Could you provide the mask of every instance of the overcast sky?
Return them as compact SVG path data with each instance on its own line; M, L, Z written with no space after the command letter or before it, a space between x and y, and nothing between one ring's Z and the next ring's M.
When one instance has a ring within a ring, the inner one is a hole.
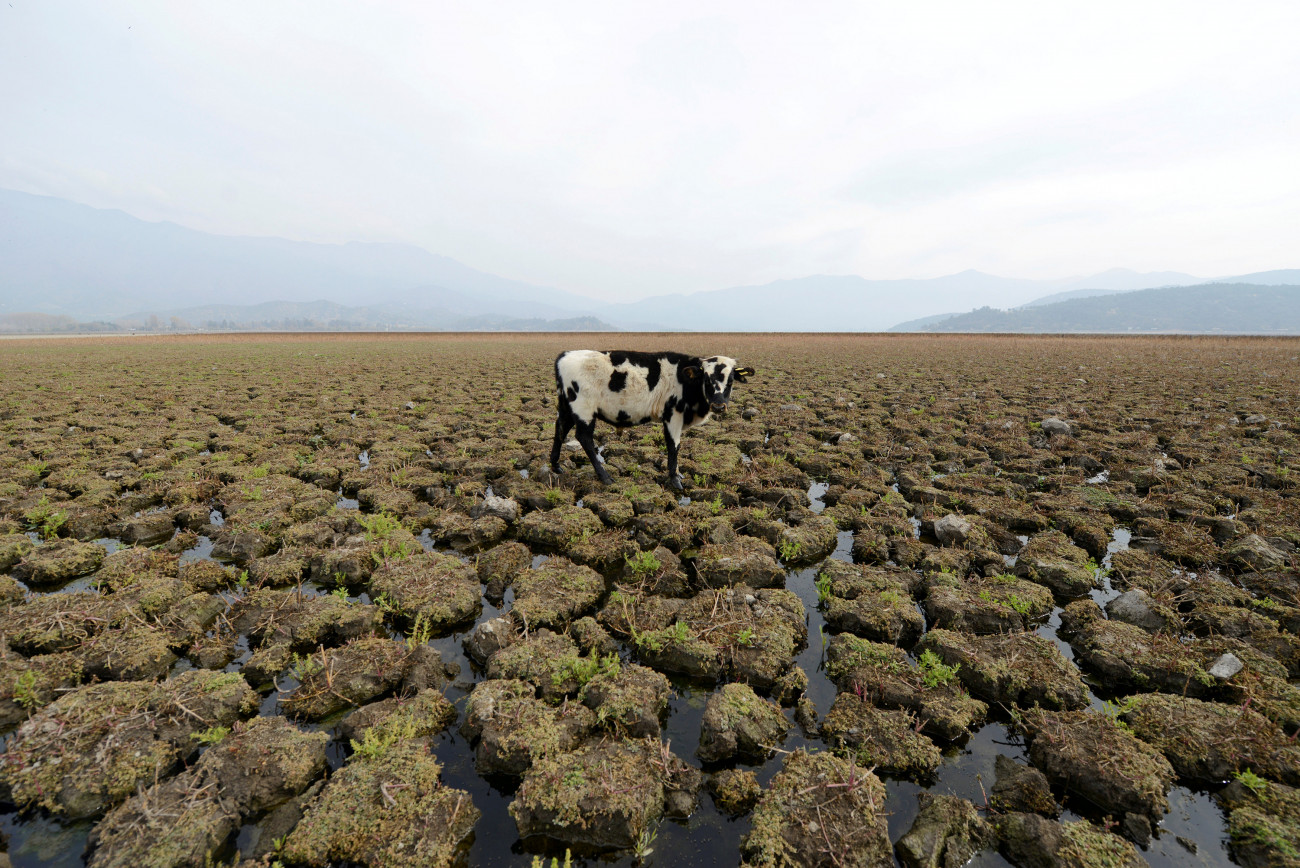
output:
M898 2L724 3L389 2L365 5L312 2L0 2L0 185L225 234L274 235L306 241L406 241L493 273L613 300L717 288L827 272L878 278L933 277L970 268L1012 277L1061 278L1120 267L1215 276L1295 266L1300 210L1300 2L1274 2L902 3Z

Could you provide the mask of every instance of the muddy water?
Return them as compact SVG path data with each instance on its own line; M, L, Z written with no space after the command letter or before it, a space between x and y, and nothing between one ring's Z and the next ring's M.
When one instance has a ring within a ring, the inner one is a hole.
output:
M463 652L464 631L431 641L445 661L459 666L460 673L446 693L460 711L456 724L436 738L435 751L444 766L444 784L468 791L482 814L466 862L472 866L526 866L534 853L563 858L565 849L543 840L521 841L508 810L517 781L484 779L474 770L473 751L457 730L464 717L464 699L484 675ZM895 842L911 827L918 809L917 796L924 791L960 796L982 807L994 781L994 763L999 754L1027 763L1024 744L994 712L990 722L960 743L947 746L943 761L933 780L924 783L886 778L889 837ZM574 864L708 866L737 864L740 842L751 826L749 816L734 818L719 811L705 792L696 811L688 820L662 822L647 861L578 853ZM1224 818L1207 793L1176 786L1170 795L1170 810L1143 856L1154 866L1229 866ZM18 868L82 866L90 821L63 826L52 818L0 812L0 832L9 838L9 860ZM836 690L824 673L825 622L817 604L816 567L788 571L786 587L798 595L806 607L809 642L795 660L809 676L808 694L822 717L834 701ZM664 736L678 755L694 760L704 707L715 686L674 678L675 695L669 703ZM343 765L349 752L337 726L340 716L301 728L329 733L328 760L332 769ZM781 751L800 749L825 750L825 743L802 732L787 709L791 729ZM1073 659L1070 647L1058 637L1059 607L1036 630ZM780 770L785 753L776 753L760 765L739 765L754 770L764 785ZM1105 820L1091 805L1067 802L1064 819ZM261 836L257 823L242 827L234 846L247 852ZM204 537L181 556L184 562L211 557L212 541ZM491 619L510 609L514 591L508 591L501 607L484 600L481 620ZM1117 528L1102 566L1109 566L1110 555L1128 547L1129 531ZM841 532L832 558L851 561L852 532ZM263 700L258 713L265 716L281 715L279 692L272 690ZM975 866L1005 866L1010 864L996 852L983 852L969 864ZM1118 594L1106 577L1092 596L1101 605ZM814 511L821 512L826 485L815 482L808 491ZM240 656L226 669L237 672L251 655L246 637L241 637ZM94 576L78 580L54 592L95 588ZM1105 686L1091 682L1093 706L1102 707ZM328 591L306 582L302 592L313 597ZM297 683L286 674L278 682L281 690L291 690ZM111 552L119 546L117 540L99 540ZM425 550L434 547L427 533L420 540ZM340 498L343 504L355 508L355 500ZM533 567L546 560L543 554L534 558ZM365 594L350 599L370 602ZM214 510L214 524L223 518Z

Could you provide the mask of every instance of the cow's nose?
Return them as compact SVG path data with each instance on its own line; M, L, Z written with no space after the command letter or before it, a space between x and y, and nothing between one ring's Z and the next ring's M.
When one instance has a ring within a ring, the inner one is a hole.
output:
M712 402L711 407L712 411L720 414L725 413L727 404L724 402Z

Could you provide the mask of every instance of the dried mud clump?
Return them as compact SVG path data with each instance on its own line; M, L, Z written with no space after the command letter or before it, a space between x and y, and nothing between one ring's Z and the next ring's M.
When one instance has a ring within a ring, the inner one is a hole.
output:
M1036 705L1056 709L1078 709L1088 705L1088 693L1077 668L1064 658L1053 642L1031 633L976 636L936 628L927 633L919 647L919 651L932 651L948 666L955 667L957 676L971 694L989 703L1012 703L1026 707Z
M647 839L665 812L682 816L682 803L693 804L701 782L699 773L657 741L601 741L536 762L525 776L509 809L522 837L541 836L574 845L584 845L601 850L628 849Z
M516 596L511 611L515 619L527 630L540 627L559 628L574 618L594 610L605 591L605 582L602 576L591 568L578 565L562 557L552 557L538 567L517 573L513 581Z
M287 863L322 867L342 861L370 866L403 866L415 864L444 868L456 864L481 815L468 793L442 785L440 780L441 766L423 739L408 739L389 745L372 758L354 757L334 775L307 808L303 817L284 842L283 857Z
M1147 863L1131 843L1110 832L1100 829L1084 820L1062 824L1035 814L1025 813L1008 813L995 820L1000 851L1015 865L1049 865L1061 868L1143 868Z
M696 559L696 567L700 582L706 588L719 588L744 585L754 588L780 587L784 585L785 573L777 561L775 548L762 540L748 536L738 535L731 542L703 545Z
M761 690L769 690L792 663L796 648L807 642L804 605L794 593L781 589L754 590L742 585L731 589L707 591L685 600L662 598L622 590L614 591L597 618L615 635L630 639L643 663L662 671L715 680L730 674Z
M973 803L955 796L920 793L918 797L920 809L912 826L896 844L895 851L901 863L908 868L930 868L934 866L960 866L968 863L977 852L990 848L995 844L996 836L993 827L980 816Z
M1033 763L1052 780L1116 815L1130 813L1158 822L1168 808L1167 794L1174 780L1174 770L1161 753L1132 734L1115 719L1106 715L1084 711L1055 712L1031 708L1021 716L1021 725L1030 743L1029 755Z
M574 749L596 726L596 716L588 709L575 703L566 703L561 707L554 707L536 698L534 685L514 679L493 679L479 683L470 695L466 707L466 718L459 731L475 745L475 765L480 774L521 776L538 760L557 753Z
M1201 783L1216 784L1229 779L1235 774L1250 769L1259 775L1295 786L1300 784L1300 747L1284 735L1278 726L1248 707L1237 707L1167 694L1150 694L1129 698L1122 716L1136 736L1160 749L1181 777Z
M905 652L896 647L841 634L832 638L827 649L827 673L840 690L857 694L879 707L901 709L914 713L921 722L923 731L948 740L962 738L985 721L987 706L969 695L952 672L934 669L927 671L911 664Z
M18 564L12 567L12 577L33 587L59 586L74 578L95 572L105 559L105 549L93 543L84 543L71 540L58 540L30 549Z
M651 669L635 664L624 664L615 668L597 653L597 672L580 691L582 702L596 713L597 724L603 729L632 738L659 738L661 731L661 719L665 714L671 692L671 684L665 676Z
M1096 586L1097 580L1095 572L1089 565L1089 554L1075 546L1066 534L1056 529L1033 536L1018 556L1015 569L1017 575L1046 586L1059 598L1070 599L1085 595Z
M300 793L324 772L326 733L302 733L282 718L260 718L240 725L200 758L191 769L142 791L111 811L93 831L89 841L93 852L88 864L97 868L133 868L140 865L202 865L211 862L243 821Z
M1300 790L1280 784L1259 779L1246 774L1218 792L1214 798L1228 814L1228 831L1233 855L1237 862L1249 868L1278 868L1300 864Z
M924 627L924 620L911 596L913 573L898 570L849 564L836 560L827 560L816 579L819 598L824 606L827 623L836 630L851 632L861 637L911 648L919 639Z
M820 733L839 754L849 757L859 765L893 775L924 779L935 774L943 755L932 741L917 731L915 714L903 711L879 709L853 693L843 692L838 694L820 729Z
M386 638L373 637L355 640L335 649L321 649L318 653L296 658L291 673L300 682L297 687L281 695L280 702L287 715L304 720L319 720L344 709L361 705L395 690L404 684L415 689L442 685L441 660L430 665L424 658L438 655L430 646L421 646L418 654L404 645ZM426 671L435 674L434 684L410 682L427 680Z
M1049 614L1054 606L1051 592L1040 584L1006 575L986 577L972 575L964 580L950 573L933 573L926 578L926 595L923 606L932 625L946 629L981 634L991 634L1023 631Z
M747 864L757 866L861 866L865 868L887 868L894 864L886 823L884 786L870 770L828 753L809 754L800 749L789 755L754 810L752 828L741 844Z
M789 726L780 708L775 703L758 697L747 684L726 684L711 696L706 704L697 754L705 763L714 763L739 758L762 761L773 747L778 747L784 738Z
M475 568L452 555L433 552L425 552L408 558L388 560L370 576L370 588L376 599L383 597L399 616L411 622L421 622L436 634L445 633L453 627L473 621L482 610L480 582Z
M158 684L142 682L111 682L87 685L59 698L21 725L0 756L0 779L11 791L12 800L21 807L41 807L71 819L96 816L131 795L139 784L165 777L182 761L198 751L195 735L215 727L228 726L257 708L257 697L239 674L193 670Z

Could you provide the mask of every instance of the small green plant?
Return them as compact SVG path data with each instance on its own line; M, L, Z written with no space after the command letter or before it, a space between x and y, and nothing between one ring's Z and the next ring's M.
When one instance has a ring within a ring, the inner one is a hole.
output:
M563 493L558 489L552 488L544 492L543 496L547 503L553 507L559 505L563 498Z
M557 857L553 857L550 861L549 868L568 868L572 868L571 855L571 851L566 848L564 860L562 866ZM548 868L545 858L540 856L534 856L531 864L531 868Z
M37 676L35 671L29 669L15 679L12 690L12 695L14 702L29 711L38 705L40 701L35 692Z
M558 687L570 678L576 680L581 688L585 688L588 683L598 675L604 674L615 678L622 669L617 654L604 656L597 654L589 657L575 657L568 660L552 674L552 685Z
M715 516L720 515L724 508L721 495L717 495L709 504L710 511Z
M350 744L354 754L366 760L374 760L382 758L393 745L400 741L414 737L417 731L416 722L406 715L397 725L390 721L380 725L372 726L365 731L362 741L350 740Z
M348 590L344 587L341 586L334 589L331 593L331 595L342 602L347 602L349 598Z
M1137 701L1136 696L1129 696L1118 702L1103 701L1102 714L1111 720L1121 729L1132 732L1127 723L1121 720L1121 716L1129 713L1135 709Z
M950 683L955 677L960 668L960 664L950 666L943 663L941 659L933 650L925 650L919 660L919 666L922 672L924 685L928 688L933 688Z
M748 647L752 647L755 639L755 632L752 627L744 627L736 637L737 644Z
M815 586L818 593L818 604L824 604L832 595L832 581L829 575L824 572L819 574L815 582Z
M251 478L264 478L268 476L270 471L269 465L260 465L252 470L249 474Z
M787 540L783 540L779 547L779 553L782 560L788 562L797 561L802 554L802 546L799 542Z
M293 676L300 684L322 669L321 662L311 655L303 656L295 652L290 666L290 670Z
M687 640L689 632L689 627L687 622L679 620L669 627L666 633L667 637L676 642L681 643Z
M236 592L242 595L248 591L250 584L249 575L247 570L242 570L235 584L235 588Z
M202 745L209 746L217 743L224 739L231 731L229 727L223 726L215 725L205 730L193 734L191 738L197 741Z
M633 556L625 556L625 562L629 570L636 578L641 579L655 575L663 566L653 552L643 551Z
M1266 781L1257 775L1249 768L1235 774L1234 775L1235 780L1240 783L1258 797L1263 795L1268 786Z
M402 560L410 557L417 552L417 546L406 539L397 540L396 544L386 539L381 541L380 550L372 553L372 558L377 566L381 566L389 560Z
M379 541L388 539L391 535L401 527L400 521L394 516L385 512L379 512L368 516L363 514L358 515L357 519L364 530L367 541Z
M417 648L426 644L431 640L433 631L432 626L426 614L420 611L416 616L412 629L408 634L406 640L406 645L408 652L412 652Z
M44 539L54 539L66 521L67 515L66 511L58 510L51 505L47 495L42 495L37 504L25 512L24 516L30 528L34 530Z

